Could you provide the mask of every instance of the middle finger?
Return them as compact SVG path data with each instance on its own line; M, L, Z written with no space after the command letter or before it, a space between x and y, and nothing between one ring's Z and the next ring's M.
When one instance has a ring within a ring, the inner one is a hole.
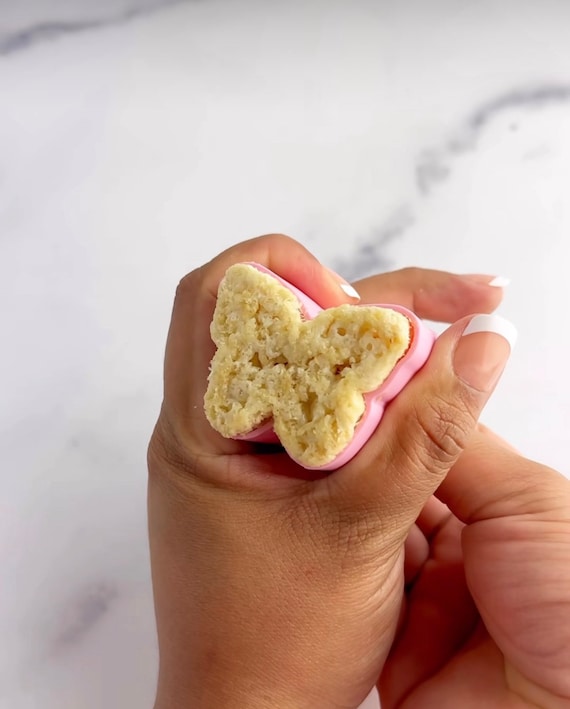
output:
M462 275L442 271L417 268L406 268L369 277L356 282L355 286L362 298L362 303L375 303L398 304L408 308L420 317L428 320L451 323L471 313L490 313L497 308L503 298L503 287L490 284L496 280L494 276L474 274ZM497 280L499 284L505 280Z

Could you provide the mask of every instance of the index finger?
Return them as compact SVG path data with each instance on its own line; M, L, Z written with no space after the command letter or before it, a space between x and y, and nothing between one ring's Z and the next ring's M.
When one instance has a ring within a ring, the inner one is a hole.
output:
M437 270L412 267L372 276L357 282L355 285L364 302L378 302L399 304L416 313L418 317L435 321L452 323L467 315L474 313L491 313L498 307L502 299L504 282L490 275L474 274L463 275Z

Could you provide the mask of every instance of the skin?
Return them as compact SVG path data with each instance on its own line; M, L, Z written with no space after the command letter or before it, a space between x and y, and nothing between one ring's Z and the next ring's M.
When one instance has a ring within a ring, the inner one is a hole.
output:
M558 473L524 458L476 421L508 357L508 347L493 340L460 338L472 312L493 312L503 292L487 285L491 277L406 269L355 283L363 302L398 302L427 319L454 323L438 340L428 363L389 407L374 436L349 464L329 475L308 474L282 452L222 438L206 423L202 403L213 345L208 334L218 285L229 264L253 259L273 269L325 307L354 302L339 288L339 280L294 239L272 234L238 244L184 278L178 286L166 348L163 403L149 446L148 514L152 572L160 656L156 709L223 707L356 708L377 684L385 707L570 707L570 483ZM493 345L496 362L489 368L488 348Z
M419 535L407 538L415 561L409 563L405 620L378 683L384 707L570 707L570 483L555 471L524 458L485 427L479 425L466 450L418 518Z

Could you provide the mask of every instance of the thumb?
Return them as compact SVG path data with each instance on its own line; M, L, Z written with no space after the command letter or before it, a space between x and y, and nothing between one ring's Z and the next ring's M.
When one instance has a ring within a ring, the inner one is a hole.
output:
M501 376L516 338L516 330L510 322L495 314L472 316L458 321L439 337L425 366L388 407L380 426L360 453L349 464L332 475L331 484L339 486L339 505L368 511L380 522L382 529L388 528L405 535L427 501L441 483L464 449L476 426L479 415Z

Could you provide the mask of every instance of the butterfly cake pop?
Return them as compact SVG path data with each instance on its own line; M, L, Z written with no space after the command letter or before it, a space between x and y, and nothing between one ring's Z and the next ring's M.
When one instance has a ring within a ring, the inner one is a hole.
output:
M347 462L361 449L380 422L387 403L395 397L427 360L436 336L414 313L398 305L344 305L324 309L300 290L260 264L245 261L231 266L221 281L210 331L216 350L211 362L204 404L206 416L212 427L224 437L259 442L280 444L297 463L308 469L334 470Z

